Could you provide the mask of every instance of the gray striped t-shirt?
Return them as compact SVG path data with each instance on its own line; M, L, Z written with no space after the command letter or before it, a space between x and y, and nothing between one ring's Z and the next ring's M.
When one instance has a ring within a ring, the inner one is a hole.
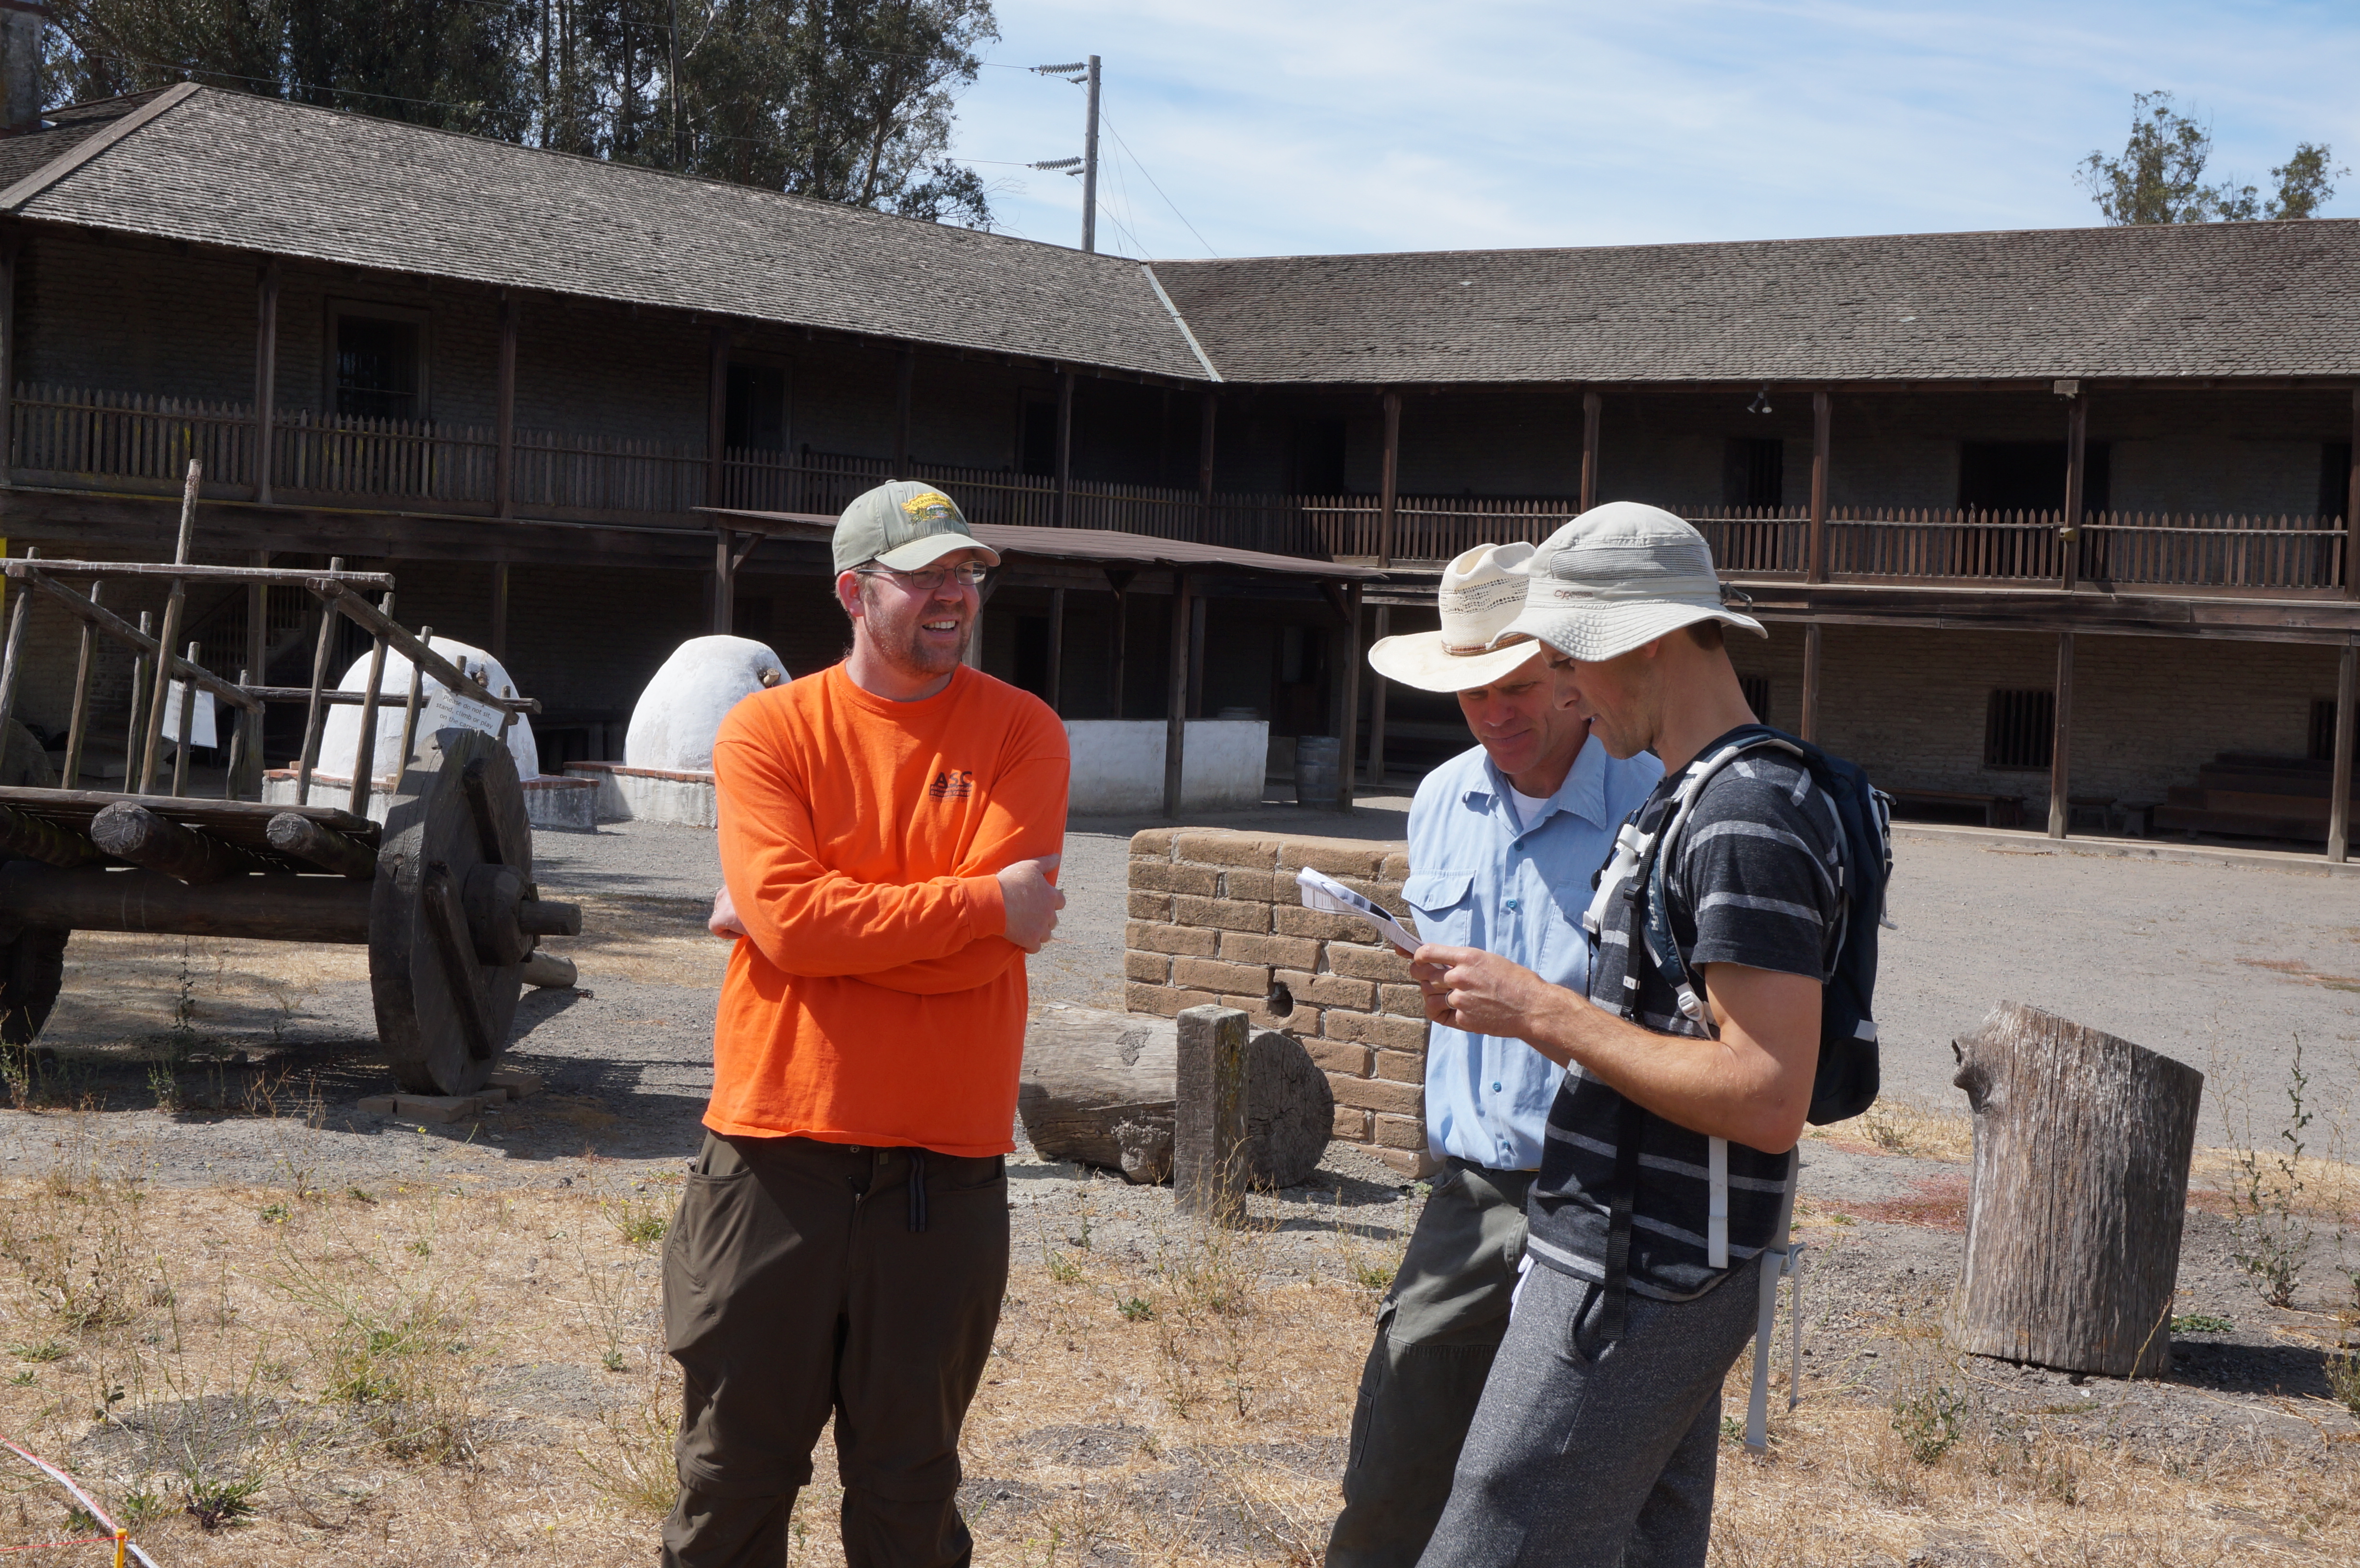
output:
M1666 870L1671 930L1693 978L1708 964L1727 963L1826 980L1835 960L1841 831L1831 805L1793 754L1764 747L1727 764L1699 792ZM1538 1261L1581 1279L1602 1280L1622 1096L1577 1067L1566 1078L1550 1109L1541 1170L1528 1200L1529 1249ZM1666 1301L1692 1299L1726 1276L1707 1264L1708 1138L1655 1116L1645 1116L1634 1201L1628 1280L1633 1292ZM1643 952L1633 961L1632 944L1648 892L1635 880L1607 904L1590 980L1590 999L1656 1032L1699 1037L1707 1031L1680 1013L1675 994ZM1729 1147L1730 1262L1739 1266L1773 1241L1788 1158L1732 1143ZM1667 814L1680 775L1667 775L1637 814L1642 832L1655 831Z

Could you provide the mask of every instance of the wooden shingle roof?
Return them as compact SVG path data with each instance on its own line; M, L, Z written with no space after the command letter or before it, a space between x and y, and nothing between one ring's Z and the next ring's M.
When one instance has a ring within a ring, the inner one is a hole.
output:
M1538 250L1354 255L1154 263L1156 276L1225 379L1254 383L1591 383L2342 376L2360 376L2360 220L2312 220Z

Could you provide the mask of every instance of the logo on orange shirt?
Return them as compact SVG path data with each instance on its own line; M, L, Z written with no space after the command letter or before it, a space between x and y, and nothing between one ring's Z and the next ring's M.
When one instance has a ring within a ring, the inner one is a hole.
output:
M930 799L936 800L963 800L970 798L973 789L974 775L972 770L948 769L938 772L927 791Z

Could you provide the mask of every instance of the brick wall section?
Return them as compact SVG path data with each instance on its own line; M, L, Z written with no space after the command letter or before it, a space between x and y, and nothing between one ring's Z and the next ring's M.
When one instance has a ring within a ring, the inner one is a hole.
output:
M1131 839L1126 934L1126 998L1129 1010L1169 1017L1188 1007L1216 1003L1245 1010L1256 1025L1295 1035L1327 1075L1337 1100L1334 1137L1368 1147L1406 1175L1429 1171L1423 1103L1426 1024L1406 960L1371 938L1363 921L1302 909L1292 874L1307 865L1389 906L1397 906L1407 866L1405 844L1259 835L1225 830L1148 829ZM1273 1011L1273 988L1282 984L1292 996L1291 1009Z

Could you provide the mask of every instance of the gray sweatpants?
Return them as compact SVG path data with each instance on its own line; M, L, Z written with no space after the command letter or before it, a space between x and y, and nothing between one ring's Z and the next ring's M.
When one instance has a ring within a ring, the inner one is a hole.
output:
M1346 1503L1330 1533L1326 1568L1415 1568L1450 1493L1451 1475L1507 1325L1525 1233L1524 1199L1535 1173L1487 1169L1452 1159L1447 1174L1436 1181L1384 1304L1360 1386L1342 1488Z
M1460 1456L1448 1506L1418 1568L1700 1568L1706 1560L1720 1433L1721 1389L1727 1371L1754 1334L1759 1259L1735 1269L1704 1298L1672 1304L1631 1294L1623 1335L1611 1346L1596 1343L1603 1290L1544 1266L1532 1268Z

